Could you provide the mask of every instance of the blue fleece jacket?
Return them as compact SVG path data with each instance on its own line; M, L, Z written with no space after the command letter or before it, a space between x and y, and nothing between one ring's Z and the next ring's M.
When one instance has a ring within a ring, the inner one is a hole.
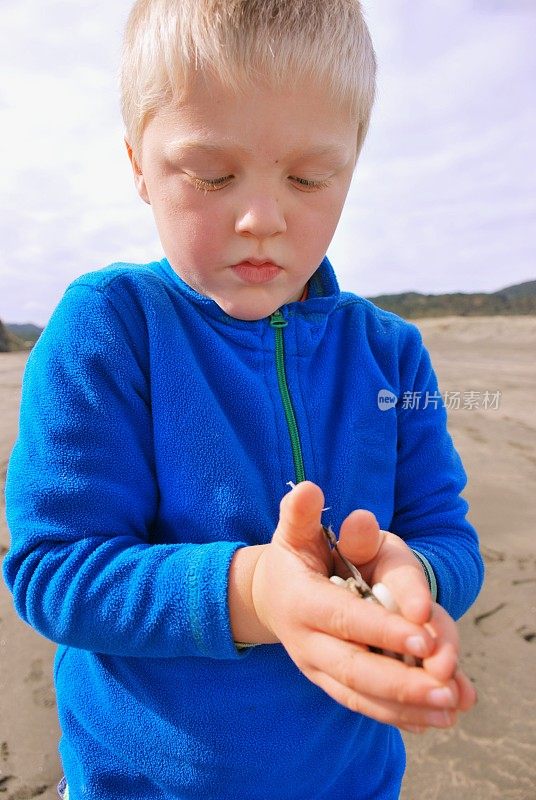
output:
M271 541L287 482L296 479L293 453L276 371L274 328L268 319L250 322L236 320L182 282L165 260L145 265L119 264L81 276L70 285L28 360L23 385L19 436L10 458L6 487L7 517L12 539L3 570L21 618L59 645L55 662L55 679L62 736L60 752L72 800L236 800L392 800L397 797L406 759L399 731L343 708L301 673L281 645L262 645L240 652L232 641L227 598L228 567L237 548ZM308 300L282 307L286 379L297 423L306 477L322 487L329 510L323 518L336 529L353 508L371 509L382 528L394 531L429 560L437 576L439 602L457 619L474 600L483 579L476 533L466 519L467 503L459 496L467 479L446 427L443 404L423 401L437 392L437 381L417 328L360 297L340 291L327 258L311 279ZM379 391L423 393L419 409L377 402Z

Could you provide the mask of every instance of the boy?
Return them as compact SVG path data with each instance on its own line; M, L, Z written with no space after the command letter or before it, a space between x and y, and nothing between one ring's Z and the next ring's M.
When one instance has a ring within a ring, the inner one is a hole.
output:
M6 508L13 541L4 569L20 616L59 645L54 670L62 735L60 750L71 799L313 800L398 798L405 752L399 731L448 727L476 701L473 688L458 666L455 623L478 593L483 574L475 532L465 518L465 474L446 429L445 410L435 402L417 410L379 404L379 392L437 392L437 382L416 327L354 295L341 293L326 255L368 126L374 91L375 55L356 0L137 0L128 22L122 68L122 94L127 146L139 195L151 205L166 259L146 265L117 264L81 277L70 286L29 358L23 391L20 433L9 464ZM400 615L358 600L328 578L349 574L325 541L322 523L340 531L340 548L370 583L385 582L401 608ZM378 647L423 658L422 670L376 652Z

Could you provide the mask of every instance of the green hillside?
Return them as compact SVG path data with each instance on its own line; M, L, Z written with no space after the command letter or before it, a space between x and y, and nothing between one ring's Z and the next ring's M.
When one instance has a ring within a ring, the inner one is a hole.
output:
M0 352L10 352L30 349L30 345L21 338L15 334L5 325L0 320Z
M42 327L37 326L32 323L6 323L6 328L13 334L19 338L31 344L35 343L39 337L43 329Z
M508 287L492 293L457 293L430 295L412 292L390 295L383 295L367 298L380 308L393 312L406 319L430 317L459 316L532 315L536 315L536 279Z

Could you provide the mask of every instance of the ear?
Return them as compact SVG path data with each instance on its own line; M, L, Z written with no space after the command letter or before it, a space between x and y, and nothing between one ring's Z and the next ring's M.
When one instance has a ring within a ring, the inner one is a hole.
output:
M132 167L135 185L139 195L146 203L150 205L150 200L145 181L140 164L139 164L127 139L124 139L128 155Z

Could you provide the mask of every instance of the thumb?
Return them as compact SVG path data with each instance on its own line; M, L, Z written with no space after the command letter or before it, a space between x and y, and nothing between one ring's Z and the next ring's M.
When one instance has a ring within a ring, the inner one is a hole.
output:
M384 540L384 533L380 528L375 516L372 512L362 509L358 509L350 513L341 526L338 545L340 550L346 558L358 567L366 564L376 557Z
M280 518L273 538L282 539L289 546L299 548L318 542L322 535L321 530L321 516L324 504L324 496L321 489L315 484L309 481L304 481L294 486L292 490L283 497L280 504Z

